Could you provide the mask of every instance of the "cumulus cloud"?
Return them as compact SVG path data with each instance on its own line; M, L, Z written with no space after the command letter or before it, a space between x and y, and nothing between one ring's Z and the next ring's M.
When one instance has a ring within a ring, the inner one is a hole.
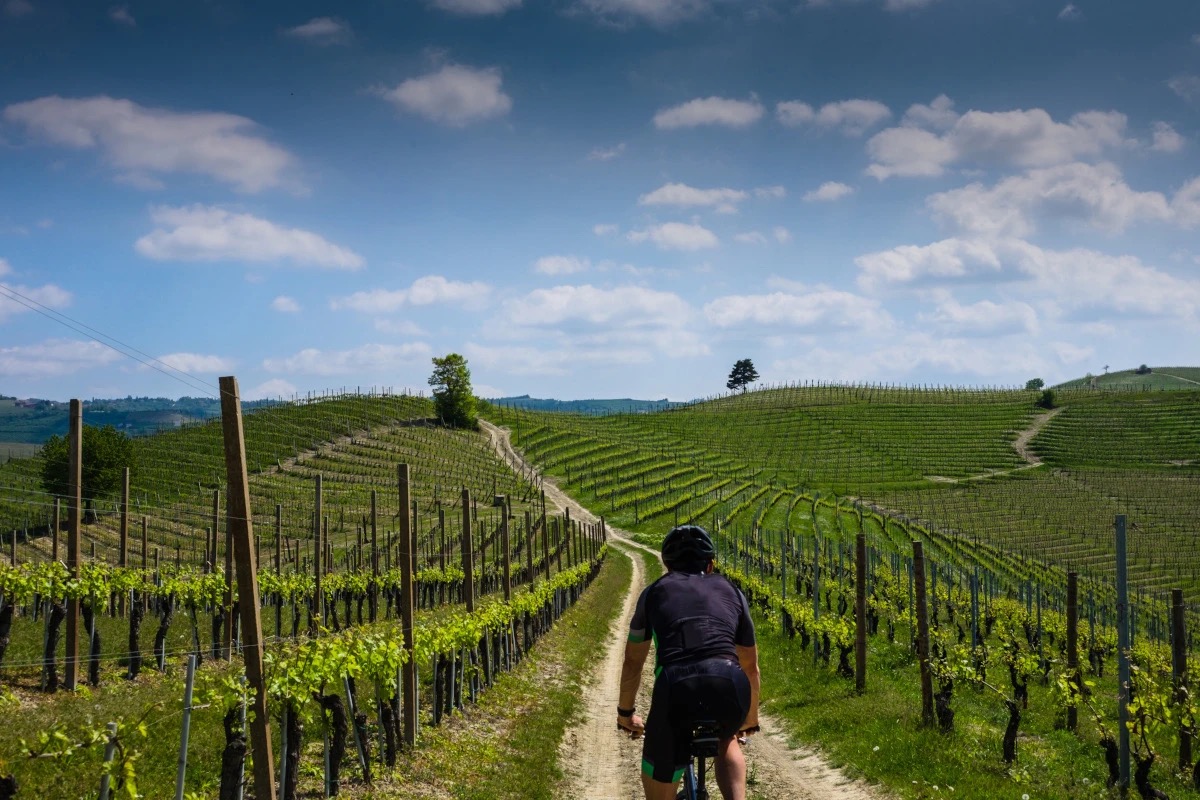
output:
M735 234L733 238L737 242L744 244L764 245L768 243L767 237L761 231L750 231Z
M757 198L764 199L782 199L787 196L787 192L784 186L775 185L773 186L758 187L754 189L754 193Z
M859 257L855 262L860 270L859 285L868 291L889 284L911 284L931 278L969 279L984 276L1009 282L1013 291L1026 292L1032 298L1064 311L1101 310L1151 318L1173 318L1192 324L1200 323L1200 280L1180 278L1145 264L1133 256L1115 256L1089 249L1049 250L1020 239L977 241L951 238L923 246L904 246Z
M781 123L788 126L812 125L829 130L838 130L847 136L860 136L867 130L891 117L891 111L887 106L877 101L864 99L852 99L829 103L816 110L806 103L798 101L786 101L778 103L776 107L776 116Z
M521 6L523 0L431 0L431 5L441 10L464 16L498 16Z
M913 104L907 110L901 122L902 127L915 127L938 131L943 131L952 128L959 118L959 114L954 110L954 101L943 93L928 104Z
M1040 327L1037 312L1030 304L1021 301L997 302L987 299L967 304L960 304L948 291L935 292L936 308L930 312L920 312L916 318L923 324L936 326L939 330L954 335L994 336L1016 333L1038 334Z
M786 227L780 226L775 226L772 230L772 234L776 241L781 244L786 244L792 240L792 236L790 232Z
M392 313L406 306L424 306L436 304L455 303L470 308L479 308L485 305L491 293L491 286L481 282L466 282L449 280L442 276L430 275L416 279L408 289L393 290L377 289L357 292L345 297L334 298L329 305L334 310L347 310L370 314Z
M616 25L627 25L633 22L643 22L658 26L667 26L700 15L709 9L709 0L576 0L575 11L591 14L606 23Z
M619 227L614 224L597 224L593 226L593 231L594 235L603 237L617 234L619 231Z
M109 19L118 24L129 27L136 27L136 21L126 5L111 7L108 12Z
M758 121L764 113L764 107L755 99L745 101L712 96L705 98L697 98L679 105L659 110L654 117L654 123L657 129L663 130L711 125L718 125L735 128L746 128Z
M639 205L703 206L716 207L718 211L727 212L736 211L736 204L746 200L750 195L745 191L728 188L699 189L680 183L668 183L649 193L641 196L638 201Z
M244 393L243 400L257 400L283 398L289 398L297 394L297 387L284 379L275 378L264 382Z
M50 339L37 344L0 347L0 375L11 377L45 378L74 374L113 363L123 358L121 354L94 341L85 341L61 339Z
M1153 125L1153 139L1150 149L1157 152L1170 153L1176 153L1183 149L1186 141L1170 124L1157 120Z
M720 328L751 326L767 327L784 326L791 328L851 328L859 330L874 328L891 320L877 300L823 286L805 286L789 281L778 285L786 287L768 294L730 295L717 298L703 306L705 318L712 324Z
M1043 169L1030 170L1027 174L1005 178L989 189L976 182L962 188L932 195L926 202L936 219L968 233L996 236L1027 236L1034 233L1037 219L1060 219L1077 221L1106 233L1119 233L1137 221L1169 221L1175 215L1166 197L1160 192L1138 192L1125 183L1118 167L1108 163L1096 164L1072 163Z
M433 352L428 344L419 342L399 345L369 344L347 350L323 350L316 348L306 348L288 357L264 359L263 366L268 372L277 373L328 376L351 374L383 377L409 367L428 364Z
M626 146L623 141L612 147L606 148L595 148L588 154L588 160L599 161L608 161L616 158L623 154Z
M288 228L250 214L232 212L216 206L193 205L189 207L153 207L150 218L159 227L136 241L135 250L143 256L156 260L191 261L236 261L260 263L281 263L330 269L355 270L363 266L364 259L352 250L332 243L315 233L300 228Z
M1057 16L1057 20L1069 22L1081 20L1084 17L1082 12L1074 3L1069 3L1061 9Z
M1168 87L1181 98L1189 102L1200 100L1200 76L1184 73L1173 77L1167 83Z
M157 360L178 371L191 374L215 374L221 372L229 372L233 370L234 362L230 359L214 355L208 355L184 352L180 352L159 356Z
M547 275L564 275L587 271L592 266L588 259L574 256L558 255L553 255L540 258L533 264L536 272Z
M867 148L873 162L866 173L881 180L891 177L939 176L950 166L960 163L1025 167L1044 167L1098 155L1131 144L1125 137L1127 118L1119 112L1088 111L1075 114L1065 123L1057 122L1043 109L1016 110L1000 112L969 111L955 118L950 127L944 127L953 111L948 99L938 98L932 105L911 107L900 126L882 130L868 141Z
M326 46L347 44L353 40L353 31L348 22L337 18L329 17L314 17L307 22L284 31L285 35L318 46Z
M847 196L853 193L854 189L846 184L838 182L825 182L816 189L808 192L801 198L806 202L832 202Z
M35 310L25 304L29 302L54 310L68 307L73 299L71 293L53 284L34 287L4 282L0 284L0 324L15 315ZM10 268L5 260L0 257L0 278L8 274ZM15 295L19 295L24 301L19 300Z
M627 236L628 240L636 243L650 241L663 250L694 251L713 248L719 246L719 240L714 233L701 225L675 222L651 226L643 230L629 232Z
M283 313L297 313L302 310L300 305L293 297L283 295L275 297L270 306L275 311Z
M4 12L6 16L13 18L19 18L27 16L34 12L34 6L27 0L7 0L4 5Z
M407 79L395 88L377 90L378 94L404 112L415 114L440 124L452 127L461 127L507 115L513 105L511 97L502 91L502 76L498 67L478 69L449 63L437 71L419 77Z
M262 137L255 122L243 116L216 112L179 112L141 106L131 101L103 96L80 98L46 97L7 106L2 116L6 122L26 128L33 137L46 143L81 150L98 149L119 174L132 182L157 182L154 176L175 173L201 174L231 185L240 191L251 192L288 184L293 158L287 151Z

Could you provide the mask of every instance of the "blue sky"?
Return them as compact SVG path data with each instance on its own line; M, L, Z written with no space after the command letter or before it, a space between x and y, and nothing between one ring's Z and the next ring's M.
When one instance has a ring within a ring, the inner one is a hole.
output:
M426 387L431 357L453 351L467 355L479 394L686 399L720 392L734 360L752 357L764 382L820 380L1007 385L1139 365L1200 364L1200 6L1190 2L1109 3L1030 0L379 0L359 3L243 3L221 0L110 4L35 0L0 0L0 282L26 302L0 298L0 393L50 398L193 394L235 373L247 398L348 386ZM89 329L188 374L185 381L102 346L83 334Z

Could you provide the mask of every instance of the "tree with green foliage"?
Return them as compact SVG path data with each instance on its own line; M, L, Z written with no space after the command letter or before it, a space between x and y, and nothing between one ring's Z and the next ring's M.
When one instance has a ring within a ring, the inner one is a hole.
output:
M1055 392L1051 389L1044 389L1036 404L1041 408L1049 410L1056 407L1055 398Z
M1030 391L1038 391L1044 388L1044 381L1040 378L1029 379L1025 385L1025 390Z
M744 392L747 386L757 380L759 376L753 364L751 359L747 358L736 361L731 371L726 387L731 390L741 389Z
M85 512L85 522L95 521L95 502L118 491L122 485L124 467L134 468L135 455L132 440L124 433L111 426L99 427L84 425L82 434L82 496ZM56 496L67 496L70 491L69 458L69 443L67 437L56 435L49 438L42 447L42 484L45 491Z
M436 412L443 424L449 427L475 429L477 425L475 409L476 400L472 392L469 369L465 358L457 353L452 353L441 358L433 357L434 370L428 382L433 389L433 396Z

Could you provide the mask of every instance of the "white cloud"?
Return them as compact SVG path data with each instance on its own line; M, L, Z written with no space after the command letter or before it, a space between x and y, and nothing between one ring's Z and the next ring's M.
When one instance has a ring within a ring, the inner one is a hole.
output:
M195 205L179 208L161 206L151 209L151 218L158 228L137 240L135 250L143 256L156 260L199 261L240 261L260 263L290 262L296 265L334 269L355 270L363 266L363 258L353 251L330 242L317 234L298 228L287 228L249 214L231 212L221 207Z
M326 376L349 374L384 377L401 369L420 364L428 364L433 352L429 345L420 342L400 345L367 344L349 350L322 350L315 348L304 349L289 357L263 360L263 367L271 373L304 374Z
M768 243L767 237L759 231L749 231L735 234L733 238L737 242L744 244L764 245Z
M754 189L755 196L761 199L782 199L787 196L787 192L784 186L775 185L773 186L758 187Z
M1158 192L1138 192L1125 183L1118 168L1110 163L1097 164L1072 163L1059 166L1033 170L1024 175L1005 178L990 189L976 182L959 189L931 195L926 202L936 219L964 231L980 235L1027 236L1036 230L1035 219L1056 219L1077 220L1105 233L1119 233L1134 222L1145 220L1166 221L1172 219L1172 211L1165 196Z
M1022 291L1051 310L1073 311L1097 309L1152 318L1173 318L1194 324L1200 321L1200 280L1180 278L1145 264L1133 256L1115 256L1089 249L1049 250L1017 238L986 241L951 238L923 246L905 246L855 259L860 270L859 285L868 290L890 283L912 283L933 278L971 278L983 275L1010 283L1012 291Z
M719 210L736 210L736 204L747 199L749 195L745 191L727 188L700 189L680 183L668 183L649 193L641 196L638 201L639 205L706 206L715 206Z
M1176 153L1183 149L1186 142L1183 136L1176 132L1172 126L1166 122L1156 121L1153 125L1153 141L1149 149L1157 152L1170 153Z
M256 123L246 117L216 112L180 112L140 106L132 101L101 96L80 99L51 96L7 106L3 116L7 122L27 128L33 136L51 144L77 149L100 149L106 160L132 180L153 180L154 175L176 173L201 174L232 185L240 191L253 192L287 184L294 157L258 134Z
M781 244L786 244L792 240L792 236L790 232L786 227L780 226L775 226L772 230L772 234L776 241Z
M937 97L929 104L914 104L909 107L901 121L901 125L905 127L915 127L941 131L948 130L957 122L959 115L954 109L954 103L947 95L943 94Z
M448 12L465 16L484 16L501 15L512 9L520 7L523 0L431 0L431 4L435 7Z
M300 305L293 297L282 295L275 297L271 304L271 308L276 311L283 313L299 313L302 309Z
M1200 76L1185 73L1177 75L1170 79L1167 83L1168 87L1181 98L1189 102L1200 100Z
M709 8L709 0L577 0L574 9L595 15L603 22L618 25L625 25L634 21L641 21L660 26L670 25L701 14Z
M816 111L806 103L795 101L786 101L778 103L776 107L777 118L783 125L794 126L810 124L827 129L836 129L849 136L860 136L868 129L891 117L891 112L887 106L877 101L864 99L851 99L843 101L828 103Z
M1200 225L1200 177L1192 179L1186 183L1177 191L1172 200L1172 212L1177 223L1184 227L1194 227Z
M297 387L286 380L277 378L268 380L244 393L243 399L252 401L267 399L290 398L297 394Z
M717 247L719 243L717 236L711 231L697 224L671 222L652 226L643 230L630 232L626 237L632 242L651 241L663 250L695 251Z
M109 18L115 23L129 27L136 27L136 21L126 5L111 7L108 12Z
M1057 14L1057 19L1061 21L1077 21L1083 19L1083 13L1074 3L1069 3Z
M587 271L592 266L588 259L574 256L552 255L539 258L534 265L535 272L547 275L564 275Z
M877 300L822 286L805 287L792 284L796 291L775 291L769 294L722 296L704 305L704 315L709 322L720 328L751 326L787 326L793 328L852 328L858 330L877 328L891 320Z
M347 44L353 40L353 32L350 24L341 19L330 17L315 17L307 22L285 30L285 35L319 46L327 46L343 44Z
M917 317L919 323L935 325L942 331L960 335L983 335L994 336L1012 333L1024 333L1035 335L1039 332L1039 320L1036 310L1027 303L1019 301L998 303L991 300L983 300L965 305L961 304L947 292L936 292L937 305L934 311L919 313Z
M736 128L742 128L752 125L760 119L764 112L763 106L755 99L744 101L711 96L706 98L697 98L679 105L659 110L654 117L654 124L659 130L693 127L704 125L719 125Z
M10 291L38 304L51 309L60 309L68 307L73 299L72 294L53 284L36 287L32 287L16 284L12 285L5 283L0 285L0 323L6 321L9 317L34 310L10 296ZM0 257L0 277L8 273L10 269L6 261Z
M941 132L927 130L919 125L945 126L952 112L949 100L939 97L934 104L910 108L900 126L883 130L868 140L867 149L873 161L866 173L880 180L895 176L939 176L952 164L963 162L985 165L1011 165L1021 167L1052 166L1081 158L1099 156L1107 150L1128 146L1130 142L1125 137L1127 118L1119 112L1086 111L1074 115L1065 123L1057 122L1043 109L1017 110L998 112L969 111L955 119L952 125Z
M619 231L619 226L612 224L597 224L593 226L593 231L594 235L603 237L617 234Z
M989 243L952 238L926 245L902 245L889 250L865 254L856 258L855 263L860 269L858 283L864 289L871 290L888 283L909 283L930 278L959 278L984 271L999 273L1002 268L1001 260Z
M157 360L178 371L191 374L212 374L232 371L235 363L230 359L217 356L182 352L159 356Z
M375 289L357 292L349 296L334 298L329 305L334 310L348 310L371 314L392 313L406 306L422 306L447 303L459 304L469 308L479 308L485 305L491 293L491 287L484 283L453 281L437 275L430 275L416 279L410 288L398 290Z
M435 72L406 80L393 89L378 90L380 95L403 111L416 114L437 123L453 127L461 127L506 115L512 108L512 99L501 90L502 76L498 68L476 69L460 65L449 64Z
M802 197L805 202L829 202L837 200L854 193L854 189L846 184L838 182L825 182L816 189L808 192Z
M8 377L26 377L39 378L69 375L114 363L122 358L121 354L94 341L86 341L59 339L51 339L37 344L0 347L0 375Z
M34 12L34 6L27 0L7 0L4 6L4 11L6 15L12 18L19 18L30 15Z
M606 161L614 159L620 156L624 153L626 145L622 142L610 148L595 148L588 154L588 160L599 161Z

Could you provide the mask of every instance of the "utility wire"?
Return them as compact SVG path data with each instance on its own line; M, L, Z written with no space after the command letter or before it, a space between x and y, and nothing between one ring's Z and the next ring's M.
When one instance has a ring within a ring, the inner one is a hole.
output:
M138 362L209 396L217 396L219 388L196 377L66 315L52 309L5 284L0 282L0 290L7 298L92 340L122 355Z

